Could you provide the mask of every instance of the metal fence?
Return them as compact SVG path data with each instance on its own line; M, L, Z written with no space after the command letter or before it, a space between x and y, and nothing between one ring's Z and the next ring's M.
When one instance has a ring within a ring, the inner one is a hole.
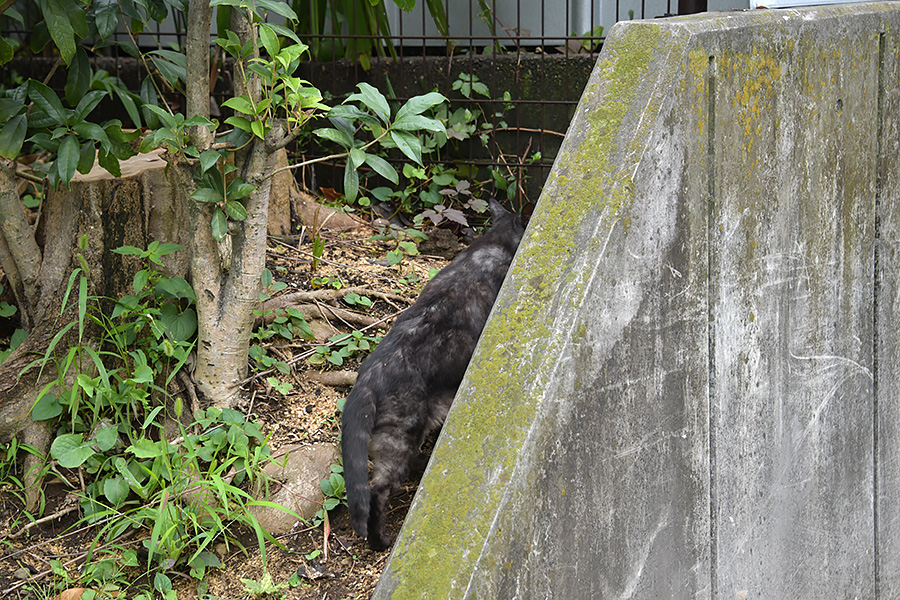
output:
M485 183L486 192L508 197L519 205L535 200L547 175L607 31L618 20L660 17L678 13L677 0L418 0L408 13L391 0L373 6L368 0L293 0L291 5L299 17L296 32L310 47L312 60L302 66L303 76L331 96L330 101L337 104L362 81L370 82L393 100L402 101L416 94L436 89L451 99L451 110L464 120L466 108L475 120L458 125L463 129L474 125L477 129L466 140L453 140L436 160L467 166L471 175ZM146 50L184 47L185 14L168 4L169 18L135 35L121 24L116 41ZM136 60L110 45L97 60L109 71L121 77L128 87L137 91L142 75ZM344 165L321 163L301 175L309 188L339 188ZM0 17L4 35L30 40L33 30L7 17ZM310 159L328 151L311 139L302 140L294 150ZM52 61L32 60L30 76L41 77ZM220 103L229 92L228 80L221 78L214 95ZM26 23L35 23L41 16L24 14ZM63 73L53 83L61 89L65 84ZM27 68L16 61L16 69ZM715 0L725 3L741 0Z

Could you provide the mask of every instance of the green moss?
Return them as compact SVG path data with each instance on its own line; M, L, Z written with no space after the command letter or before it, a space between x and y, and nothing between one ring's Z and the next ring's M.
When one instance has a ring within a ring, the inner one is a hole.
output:
M501 298L515 298L497 311L486 328L456 405L417 498L418 510L411 513L407 531L390 562L386 576L396 584L390 595L393 600L448 597L453 589L464 589L486 542L526 438L534 422L543 396L534 382L546 381L564 340L550 329L554 299L561 288L583 289L585 274L571 269L582 224L590 223L609 228L633 199L634 189L628 176L611 158L630 149L617 147L622 124L637 101L642 102L639 111L655 110L636 96L647 82L648 67L661 43L662 28L655 24L634 24L607 46L588 87L589 105L578 110L588 121L564 142L556 168L548 182L513 271L514 292ZM437 556L429 555L437 547Z

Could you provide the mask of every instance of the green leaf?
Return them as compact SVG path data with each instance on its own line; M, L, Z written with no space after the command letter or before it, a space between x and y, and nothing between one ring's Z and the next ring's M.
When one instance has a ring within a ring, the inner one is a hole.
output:
M395 121L399 121L408 116L421 114L423 112L436 105L446 101L446 99L442 94L435 92L429 92L429 93L411 98L401 107L397 113Z
M132 453L139 459L149 459L158 457L164 455L165 451L161 446L162 442L158 443L145 438L139 438L134 441L134 443L126 449L126 451Z
M131 491L130 487L121 476L106 478L103 483L103 492L108 501L114 506L120 506L128 497Z
M13 49L12 47L5 38L0 37L0 66L10 62L14 55Z
M96 431L96 440L97 446L102 453L112 449L118 440L118 431L116 425L110 425Z
M168 15L168 10L163 0L145 0L145 4L148 10L149 15L154 21L163 22Z
M314 134L322 138L336 143L347 149L353 147L353 142L352 138L348 138L344 133L336 129L330 128L323 128L313 131Z
M250 124L251 132L259 138L264 140L267 129L265 125L262 121L252 121Z
M67 119L67 114L57 94L44 84L34 80L30 80L28 84L29 88L28 94L29 98L57 124L62 125L66 123Z
M102 167L115 177L121 177L121 171L118 159L111 153L101 148L97 154L97 160L101 167Z
M48 393L38 399L33 407L31 413L31 417L33 421L40 421L54 418L62 413L62 406L55 394Z
M414 8L415 4L415 0L394 0L394 3L402 10L406 12L410 12Z
M233 126L236 128L246 132L251 133L251 123L247 118L239 116L232 116L226 119L225 118L225 123Z
M158 96L150 76L146 76L142 81L140 89L140 100L142 105L153 105L157 105L158 101ZM153 129L158 129L160 125L159 117L151 111L146 110L145 106L142 106L141 110L145 119L148 128Z
M354 169L356 169L360 166L365 163L366 157L366 153L359 149L355 148L351 148L349 154L349 161Z
M263 23L258 26L258 32L260 39L268 54L272 59L278 55L280 48L280 44L277 36L271 28L267 24Z
M217 164L222 155L218 152L214 150L207 150L200 154L201 173L204 173Z
M223 241L227 234L227 218L224 212L217 208L214 212L211 220L212 236L219 242Z
M142 365L136 365L133 376L130 381L137 384L144 383L153 383L153 371L150 366L144 364ZM171 304L166 306L172 306Z
M408 116L398 119L391 125L392 129L396 129L409 131L426 130L435 132L446 133L445 127L439 120L433 119L420 115L408 115Z
M60 144L56 161L57 166L60 178L64 183L68 184L71 180L75 173L80 159L80 146L76 136L70 134L66 136Z
M390 136L399 149L408 157L420 165L422 165L421 152L421 144L417 136L404 131L391 131Z
M119 8L116 0L93 0L91 6L94 12L94 19L100 39L106 39L115 31L119 18Z
M27 130L27 119L26 115L18 115L8 120L0 130L0 155L8 159L13 159L18 156L24 142Z
M208 187L200 187L189 197L197 201L213 203L220 202L224 200L223 196L215 189Z
M370 154L366 154L365 160L368 165L380 175L396 185L399 183L399 177L396 169L385 160L378 156Z
M73 27L73 23L70 19L68 9L64 0L40 0L39 4L51 37L59 50L61 57L66 65L70 65L76 50L75 31Z
M225 107L230 108L238 112L249 115L255 115L255 110L247 97L243 96L230 98L221 104Z
M166 328L175 340L185 342L191 340L196 332L198 324L196 312L191 308L187 308L182 312L178 312L177 307L173 304L166 304L161 311L160 318Z
M76 167L77 171L83 174L90 172L93 167L96 155L96 150L94 144L86 142L87 143L82 144L80 150L78 163Z
M107 94L107 91L94 90L80 97L75 109L73 119L73 124L77 124L85 120L87 117Z
M84 96L87 92L91 81L92 71L88 57L84 49L79 47L76 51L72 62L68 70L67 82L65 86L65 95L66 99L70 105L76 105Z
M224 209L230 219L237 221L243 221L247 219L248 215L245 207L238 201L232 201L230 200L225 202Z
M160 72L170 85L177 87L178 83L185 80L186 74L186 56L182 53L166 50L156 50L148 53L151 59Z
M245 182L240 178L235 178L228 186L226 190L225 197L229 200L237 200L245 198L258 189L254 186Z
M278 0L257 0L256 5L274 13L293 21L298 21L299 19L289 3Z
M375 113L384 124L388 123L390 116L390 108L386 99L381 92L369 84L364 82L358 83L358 87L361 92L352 94L347 99L347 101L359 101Z
M194 291L190 284L184 278L178 277L161 278L155 286L155 291L164 298L171 299L190 299L193 303L196 299Z
M82 434L71 433L73 434L63 434L55 438L50 449L51 456L57 460L60 465L65 468L76 468L80 466L88 459L95 454L90 442L84 442Z
M359 178L358 173L352 165L352 161L347 161L345 166L344 181L344 193L345 199L349 202L353 202L357 196L359 183Z

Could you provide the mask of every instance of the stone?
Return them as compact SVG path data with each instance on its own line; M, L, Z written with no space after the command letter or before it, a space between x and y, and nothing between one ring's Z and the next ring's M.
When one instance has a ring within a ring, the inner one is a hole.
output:
M255 495L260 500L264 499L277 504L295 513L305 520L311 519L322 506L324 495L320 487L320 481L330 475L332 465L338 462L339 449L334 444L314 444L305 446L292 446L283 450L287 452L287 461L282 458L265 466L264 471L271 479L268 486L268 495L265 489L257 488ZM297 522L296 518L284 511L275 508L259 506L250 506L249 510L257 518L261 527L273 535L290 532Z

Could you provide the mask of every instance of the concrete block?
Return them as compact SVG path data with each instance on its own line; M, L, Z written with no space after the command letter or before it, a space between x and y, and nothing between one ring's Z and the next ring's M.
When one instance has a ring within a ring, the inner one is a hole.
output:
M900 159L900 2L882 2L798 9L712 14L664 20L621 23L614 28L595 67L524 239L472 361L374 598L743 598L884 597L900 592L900 338Z

